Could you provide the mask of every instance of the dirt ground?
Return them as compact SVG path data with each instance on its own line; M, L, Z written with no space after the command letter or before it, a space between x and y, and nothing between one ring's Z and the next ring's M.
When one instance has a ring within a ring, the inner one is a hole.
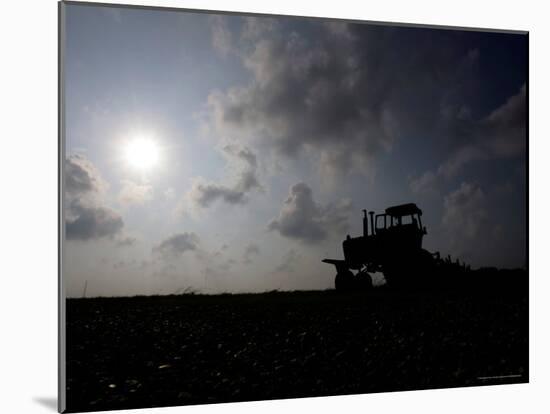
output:
M394 292L377 289L369 293L339 294L333 291L283 292L234 295L190 295L122 298L68 299L67 304L67 411L85 411L271 399L528 382L528 301L526 288L503 293L411 292Z

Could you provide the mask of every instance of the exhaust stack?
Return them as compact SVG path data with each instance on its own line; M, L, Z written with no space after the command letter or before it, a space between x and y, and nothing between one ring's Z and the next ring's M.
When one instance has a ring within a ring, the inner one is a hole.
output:
M367 237L368 235L368 223L367 214L367 210L364 209L362 210L364 215L363 218L363 237Z
M371 229L371 235L374 235L375 233L374 218L374 214L376 214L372 211L369 212L370 217Z

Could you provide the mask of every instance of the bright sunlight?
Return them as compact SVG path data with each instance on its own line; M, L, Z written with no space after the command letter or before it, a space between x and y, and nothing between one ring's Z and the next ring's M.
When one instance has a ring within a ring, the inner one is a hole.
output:
M147 170L157 164L159 157L159 148L155 141L149 138L139 137L131 140L126 144L125 151L125 157L128 164L137 169L142 170Z

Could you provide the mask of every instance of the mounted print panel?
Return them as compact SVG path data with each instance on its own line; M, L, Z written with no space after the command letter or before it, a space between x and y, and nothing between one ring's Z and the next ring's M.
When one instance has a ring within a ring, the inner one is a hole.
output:
M60 170L61 174L60 365L60 411L74 412L294 398L528 382L527 117L528 33L470 29L71 2L60 2Z

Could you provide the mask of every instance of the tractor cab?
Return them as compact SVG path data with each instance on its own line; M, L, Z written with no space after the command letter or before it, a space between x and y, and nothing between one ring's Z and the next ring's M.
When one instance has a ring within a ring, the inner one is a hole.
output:
M422 210L417 207L415 203L409 203L387 208L383 214L377 214L375 217L375 223L374 230L377 235L388 230L397 229L399 231L406 230L410 230L421 233L422 235L426 234L426 229L422 225L421 217L422 215Z
M422 245L422 238L426 234L426 230L421 221L422 212L414 203L410 203L387 208L384 213L376 215L372 226L375 235L386 254L391 251L403 253L421 249Z

